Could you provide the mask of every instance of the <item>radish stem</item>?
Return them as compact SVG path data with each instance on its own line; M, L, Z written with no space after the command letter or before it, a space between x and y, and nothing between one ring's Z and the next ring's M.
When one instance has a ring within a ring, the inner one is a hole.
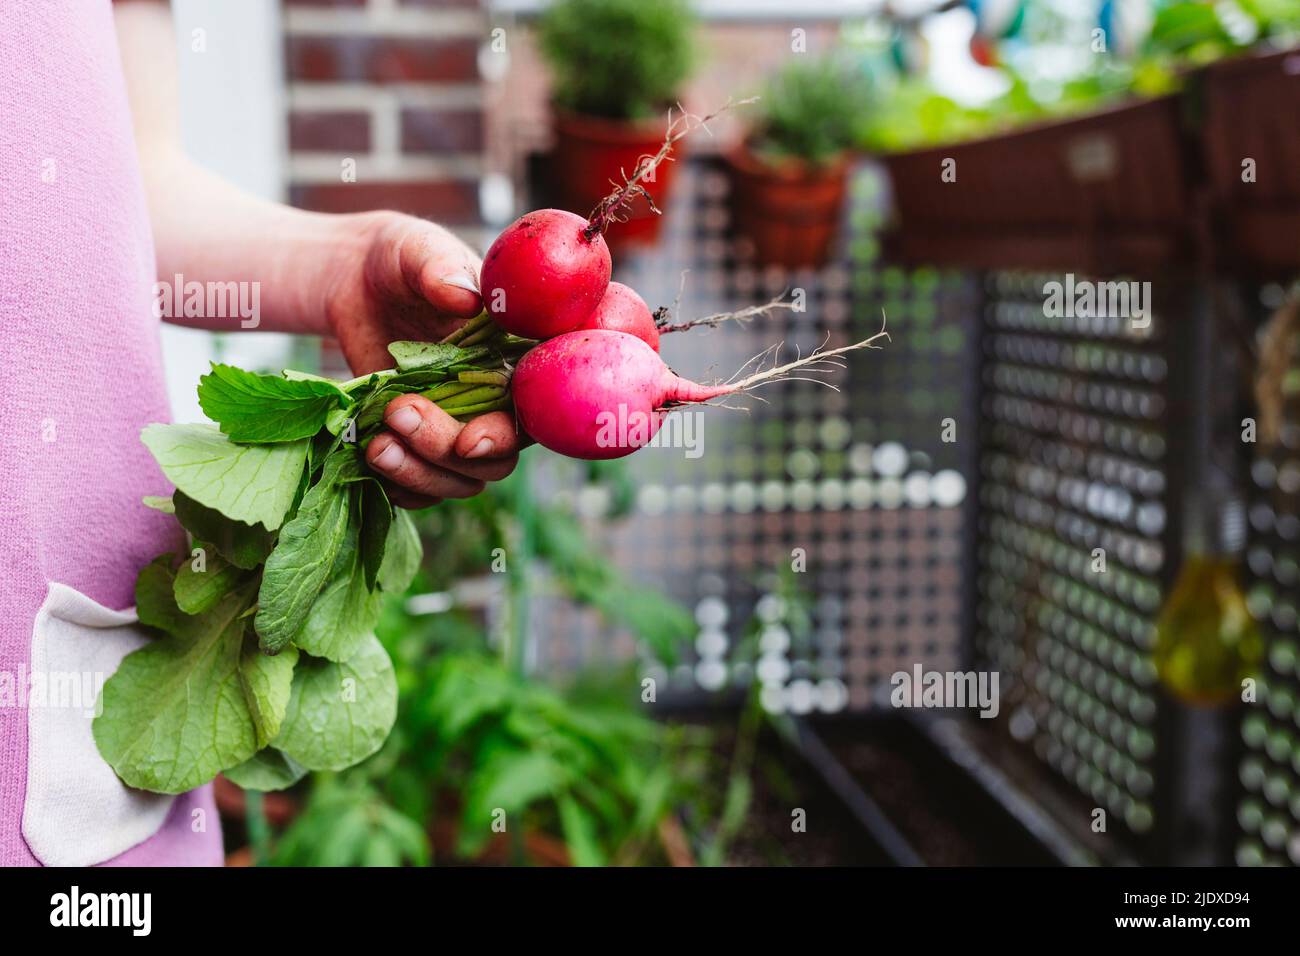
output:
M474 370L459 373L458 378L459 383L467 383L487 385L494 385L503 387L508 386L510 379L510 373L497 370Z
M459 344L468 336L491 323L491 319L486 310L475 317L471 319L441 340L442 344Z
M452 409L447 412L457 418L472 416L505 409L511 406L511 402L509 396L503 396L495 400L482 402L478 404Z

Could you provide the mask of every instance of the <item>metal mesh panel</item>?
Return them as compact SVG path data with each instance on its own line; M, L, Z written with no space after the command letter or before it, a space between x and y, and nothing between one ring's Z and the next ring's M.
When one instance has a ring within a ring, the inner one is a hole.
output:
M1170 503L1168 431L1169 374L1163 314L1157 311L1144 331L1126 319L1098 317L1050 318L1043 301L1047 275L989 275L984 316L975 645L978 658L1001 673L1003 706L1010 732L1095 807L1102 807L1132 835L1146 835L1154 825L1157 694L1149 652L1167 558Z
M782 355L864 339L879 329L883 308L892 340L880 351L859 353L829 377L838 391L805 380L774 384L760 393L768 402L734 401L749 410L693 409L703 453L689 459L680 448L645 448L629 461L638 486L635 513L606 533L610 559L634 579L662 588L697 612L696 655L670 675L648 661L649 671L681 691L710 690L762 681L769 708L802 712L866 708L891 673L919 662L932 669L956 669L960 662L962 509L966 480L962 458L972 441L944 441L943 418L954 417L967 429L974 356L970 348L978 287L958 275L880 267L876 262L880 176L871 168L857 174L842 258L822 270L791 273L753 266L745 241L729 234L726 174L712 162L685 163L658 250L616 262L616 277L636 288L653 308L682 297L678 315L687 318L759 304L785 291L804 290L808 309L664 337L661 354L678 373L702 381L725 378L774 342L786 342ZM594 616L555 609L539 639L539 656L577 665L631 653L631 643L610 635ZM811 603L812 629L803 641L789 635L769 580L776 569L791 565L795 548L806 554L806 572L794 578ZM736 641L752 626L761 632L756 664L734 656ZM575 502L600 533L601 500Z
M1295 379L1300 373L1300 356L1292 354L1283 423L1276 448L1259 455L1251 469L1249 544L1245 563L1249 605L1266 638L1267 661L1258 686L1258 701L1243 719L1242 730L1247 751L1239 774L1245 792L1237 813L1241 831L1236 858L1243 865L1285 864L1300 865L1300 706L1300 641L1298 637L1297 586L1300 582L1300 403ZM1269 304L1276 306L1282 290L1274 286L1264 291Z

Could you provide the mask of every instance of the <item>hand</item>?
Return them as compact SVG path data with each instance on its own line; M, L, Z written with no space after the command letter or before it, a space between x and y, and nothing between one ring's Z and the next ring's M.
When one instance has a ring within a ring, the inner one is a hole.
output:
M385 409L385 422L390 430L377 434L366 450L367 463L383 477L391 500L400 506L413 509L434 505L445 498L470 498L483 490L484 482L499 480L509 475L516 466L520 440L512 415L500 410L481 415L463 425L428 400L414 393L394 398Z
M396 339L437 340L482 311L477 285L480 260L465 244L438 225L398 213L369 213L357 223L361 247L348 243L349 255L340 260L329 283L325 311L326 319L356 375L391 367L392 360L385 346ZM447 498L468 498L482 491L485 482L505 478L515 467L520 440L511 414L495 411L462 424L420 395L405 395L391 401L384 412L388 430L373 438L365 454L370 467L383 476L392 502L406 508L423 508Z
M346 218L347 240L341 244L325 281L324 315L355 375L393 367L386 345L397 340L433 341L442 338L483 309L477 283L482 260L464 243L438 224L394 212L377 212Z

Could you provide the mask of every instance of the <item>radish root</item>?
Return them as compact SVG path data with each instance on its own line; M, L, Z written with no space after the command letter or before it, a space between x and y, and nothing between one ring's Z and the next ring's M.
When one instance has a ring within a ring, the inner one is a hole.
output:
M776 380L800 380L816 382L833 388L836 387L818 378L791 377L789 373L797 369L804 368L814 371L819 371L842 367L842 363L834 361L835 357L865 348L877 349L881 346L875 344L879 339L891 340L885 325L883 309L881 330L868 338L849 345L831 349L818 348L805 357L798 358L794 361L752 374L745 378L727 384L731 393L748 391L762 384ZM776 354L776 350L768 350L767 354Z
M708 123L722 113L736 106L747 105L757 101L758 97L752 97L737 101L728 100L722 107L703 117L688 112L678 104L676 117L670 108L668 115L669 122L664 141L657 153L640 156L632 176L621 170L624 180L621 185L611 182L616 188L599 202L588 218L588 225L582 232L589 243L613 222L624 221L621 216L636 196L643 197L657 216L660 212L649 193L640 183L665 160L671 161L670 154L676 142L695 130L702 128L709 132Z
M765 316L779 309L795 309L795 303L783 301L785 292L764 304L748 307L736 311L717 313L677 323L672 322L672 311L666 307L662 307L655 312L656 327L661 334L683 331L702 326L716 327L727 321L737 321L744 322L761 315Z

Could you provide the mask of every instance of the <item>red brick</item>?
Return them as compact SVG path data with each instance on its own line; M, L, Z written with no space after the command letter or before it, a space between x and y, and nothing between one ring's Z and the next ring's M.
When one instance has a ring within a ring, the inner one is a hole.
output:
M289 147L295 151L342 151L347 150L365 152L370 150L370 116L365 112L292 111L289 122Z
M309 184L297 184L290 187L290 200L293 205L306 209L325 212L354 212L378 209L391 209L421 216L444 223L461 224L476 224L479 218L477 181L433 181Z
M482 113L476 110L443 110L410 109L402 111L402 152L441 154L461 152L479 152L482 148L484 135Z
M295 35L287 39L287 59L290 76L297 80L390 83L464 81L477 79L477 40L469 37L416 39L392 37L357 36Z

